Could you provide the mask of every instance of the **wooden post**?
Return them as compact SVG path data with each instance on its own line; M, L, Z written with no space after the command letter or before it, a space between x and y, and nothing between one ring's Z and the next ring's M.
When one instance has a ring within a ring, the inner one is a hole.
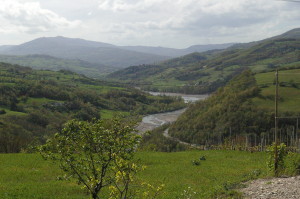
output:
M297 149L299 146L298 133L298 127L299 121L299 117L297 117L296 130L296 143Z
M275 152L274 157L274 169L275 175L277 178L279 173L278 168L278 148L277 150L278 142L277 136L278 132L278 68L276 71L276 81L275 98L275 145L274 154Z
M295 147L296 143L295 142L295 126L292 126L293 130L292 129L292 134L291 138L292 136L291 145L293 147Z

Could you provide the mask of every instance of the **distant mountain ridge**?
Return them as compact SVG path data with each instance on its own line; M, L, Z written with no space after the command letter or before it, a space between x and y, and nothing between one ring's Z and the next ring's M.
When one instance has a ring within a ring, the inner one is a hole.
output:
M136 51L141 52L154 54L172 57L177 57L186 55L191 53L198 52L203 52L211 50L224 49L225 49L235 44L233 43L228 43L224 44L214 44L198 45L194 45L184 49L178 49L161 47L157 47L137 46L123 46L120 48Z
M297 28L278 36L260 41L241 44L232 43L222 44L196 45L183 49L177 49L161 47L137 46L118 46L111 44L86 40L77 38L68 38L60 36L56 37L43 37L18 45L12 45L0 46L0 55L2 55L0 61L4 61L15 64L16 63L25 66L31 65L36 68L45 69L65 68L69 70L82 73L91 77L93 77L111 72L131 66L148 65L158 65L172 58L188 55L192 53L198 53L202 52L202 56L210 58L224 51L233 54L229 50L246 49L264 42L268 40L288 39L289 38L296 39L300 38L300 28ZM194 69L188 72L182 69L182 74L177 74L176 77L182 79L187 79L190 77L196 78L196 75L191 74ZM41 57L43 54L52 57ZM189 56L182 58L189 59ZM173 73L170 69L169 72Z
M171 58L180 56L195 52L201 52L213 49L223 49L233 45L230 44L195 45L185 49L177 49L161 47L135 46L118 46L106 43L92 41L76 38L68 38L60 36L55 37L42 37L19 45L11 46L0 46L0 54L11 55L31 55L35 54L42 55L48 55L59 58L68 59L77 59L93 63L100 64L117 68L123 68L134 65L157 63Z
M162 61L170 58L162 56L149 54L126 50L120 49L114 46L114 45L98 42L89 41L81 39L74 39L62 37L45 37L33 40L20 45L8 47L0 50L0 54L13 55L30 55L35 54L44 55L48 55L59 58L68 59L77 59L89 62L94 63L105 65L117 68L123 68L127 67L131 65L144 64L148 64Z

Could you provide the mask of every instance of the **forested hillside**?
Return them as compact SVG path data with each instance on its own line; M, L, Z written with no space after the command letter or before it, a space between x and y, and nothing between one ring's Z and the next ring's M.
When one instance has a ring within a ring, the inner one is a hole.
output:
M0 152L18 152L22 149L26 149L28 145L42 143L53 133L61 129L62 124L70 119L89 120L93 118L105 118L110 117L115 113L122 113L128 116L134 116L153 113L162 112L178 109L185 106L183 100L178 98L155 96L151 96L135 89L126 88L119 85L91 79L66 70L62 70L58 72L34 70L28 67L24 67L2 63L0 63Z
M258 74L256 76L248 70L231 80L226 86L221 88L214 94L206 100L191 105L184 114L182 114L179 118L171 127L169 131L172 136L188 142L203 145L215 145L223 143L227 141L236 145L253 145L257 146L260 142L260 145L271 144L273 140L274 114L274 95L275 91L274 82L274 72ZM297 97L300 95L299 85L299 81L289 81L292 85L285 81L287 78L281 77L279 90L284 94L280 95L279 112L280 116L300 116L300 109L295 107L299 107L300 103ZM280 135L280 141L293 145L295 139L296 119L285 119L280 121L279 125L282 129ZM291 70L287 71L280 71L283 77L283 73L290 74L299 71ZM291 109L291 103L295 104L294 109ZM263 75L265 81L260 77Z
M275 68L284 68L299 67L300 59L300 39L280 38L259 42L252 46L247 48L229 48L225 50L214 51L210 51L203 53L195 53L171 60L155 65L132 66L123 70L112 73L107 77L126 82L141 87L146 90L191 93L205 93L215 91L218 87L223 86L233 77L245 69L248 68L256 72L269 71Z

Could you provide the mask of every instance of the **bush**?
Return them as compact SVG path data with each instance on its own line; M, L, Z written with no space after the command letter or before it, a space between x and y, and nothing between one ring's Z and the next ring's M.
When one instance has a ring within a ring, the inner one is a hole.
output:
M292 175L292 176L296 175L300 175L300 155L296 153L290 153L292 152L288 153L285 163L286 167L286 174L288 175Z
M285 171L286 166L285 164L285 160L288 154L287 151L286 145L283 143L282 143L279 145L277 145L277 172L275 169L275 143L272 144L272 145L268 147L267 151L269 154L268 166L272 172L273 171L274 171L276 176L277 176L284 173Z
M45 116L46 115L40 112L31 112L28 116L28 121L32 123L36 124L40 126L45 127L49 124L48 118Z
M192 160L192 164L196 166L199 166L201 164L199 160Z
M0 109L0 114L6 114L6 112L3 108L1 111Z

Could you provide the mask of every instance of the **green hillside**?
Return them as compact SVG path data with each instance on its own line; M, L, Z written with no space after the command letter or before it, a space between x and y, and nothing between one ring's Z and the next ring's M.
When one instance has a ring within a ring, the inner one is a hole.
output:
M92 78L99 78L104 76L116 70L116 68L106 66L99 64L90 63L85 61L72 59L66 59L58 58L46 55L26 55L22 56L8 55L0 55L0 62L22 65L20 66L27 66L36 69L49 70L58 71L63 69L72 71L81 74L85 75Z
M280 98L278 106L279 108L279 112L281 115L287 112L295 112L300 113L300 69L295 69L293 70L283 70L279 71L279 98ZM261 89L261 96L254 98L254 103L261 107L266 108L270 110L274 110L275 88L274 82L275 80L275 72L268 72L266 73L260 73L254 76L257 80L257 84Z
M247 67L256 72L269 71L275 68L289 68L293 67L298 68L300 63L300 39L279 39L275 40L267 40L245 49L231 48L220 51L211 51L203 53L195 53L171 60L155 65L151 65L133 66L123 70L112 73L107 77L142 87L143 89L152 90L189 93L205 93L215 91L218 87L223 86L234 76L242 71Z
M109 83L88 78L69 71L63 70L58 72L34 70L28 67L0 63L0 152L18 152L22 149L26 149L29 144L38 144L43 142L50 136L61 129L63 123L70 119L89 120L93 118L107 118L119 113L129 116L136 116L153 113L164 112L181 108L185 106L183 100L177 98L157 96L153 96L143 93L138 90L124 87L118 84Z
M182 114L176 122L170 127L169 132L172 136L188 142L203 145L217 145L225 142L234 143L235 147L254 146L271 144L273 140L274 116L274 98L275 94L274 77L274 72L254 74L249 71L245 71L240 75L232 79L226 86L221 88L206 100L191 105L184 114ZM300 88L299 75L300 69L294 70L283 70L279 72L280 81L279 94L280 92L279 109L279 116L283 117L288 116L300 116ZM282 128L282 135L279 140L292 146L295 143L290 141L295 139L295 119L280 120L279 128Z

